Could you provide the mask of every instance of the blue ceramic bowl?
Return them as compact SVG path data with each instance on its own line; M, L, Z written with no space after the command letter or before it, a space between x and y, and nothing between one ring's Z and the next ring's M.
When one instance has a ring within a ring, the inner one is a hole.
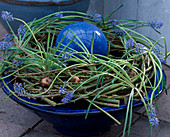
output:
M26 22L29 22L35 19L35 18L38 19L45 16L55 12L62 11L76 11L85 12L87 11L89 6L90 0L29 0L0 0L0 13L1 15L1 11L6 11L11 12L14 16L22 19ZM14 32L17 32L17 30L22 23L17 21L12 21L14 22L10 22L10 24L14 30ZM0 18L0 21L7 30L10 31L5 21Z
M86 53L87 51L88 50L89 53L91 53L91 48L93 48L93 54L98 54L106 56L108 51L107 39L106 38L103 32L96 26L90 23L84 22L77 22L68 25L61 30L57 37L56 43L55 45L57 48L58 43L63 39L62 44L66 46L70 41L70 40L74 38L74 39L68 47L73 49L79 52L83 52L85 49ZM76 35L81 41L81 42L76 38L73 37ZM60 45L61 50L65 47ZM94 42L93 39L93 34L94 36ZM85 46L87 48L87 50L84 47ZM92 47L92 43L93 41L93 45ZM82 47L78 46L81 45ZM65 50L70 50L68 49L67 49ZM64 37L64 39L62 38ZM84 45L83 47L83 43Z
M114 121L112 120L102 112L99 110L95 108L90 109L89 114L87 119L85 119L85 115L87 110L87 108L77 107L77 104L68 104L63 106L49 107L42 107L28 104L21 101L17 99L17 98L10 94L9 90L5 87L3 87L4 92L8 95L15 101L25 107L37 114L37 115L53 124L56 129L60 132L64 134L75 136L87 136L99 134L110 129L110 125L114 124ZM126 105L122 103L119 108L107 107L103 107L101 108L108 112L112 115L117 119L120 120L124 118L125 117L126 109ZM133 110L135 111L140 108L144 104L140 101L135 101L134 99L134 104ZM162 84L160 84L160 85L155 92L155 94L154 98L156 98L163 90ZM29 99L25 97L20 97L23 99L27 101L37 103L36 101ZM10 89L14 91L13 83L9 83L8 85ZM11 78L6 78L5 81L6 83L10 82ZM163 72L163 76L166 83L166 77L164 71ZM150 98L152 91L152 90L148 91L149 96ZM3 82L1 81L2 86L4 86ZM157 71L157 72L159 76L159 72ZM157 77L158 81L159 77Z

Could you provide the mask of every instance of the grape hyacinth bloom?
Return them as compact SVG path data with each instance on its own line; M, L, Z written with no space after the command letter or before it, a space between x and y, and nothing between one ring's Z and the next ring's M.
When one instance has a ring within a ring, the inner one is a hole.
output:
M25 61L19 60L14 59L13 62L14 64L18 66L24 62Z
M148 25L155 29L160 29L163 25L163 23L159 21L150 21L149 20Z
M118 23L120 22L116 19L112 20L108 20L108 26L112 26L120 24Z
M165 62L166 64L166 61L163 54L158 48L154 48L153 51L158 58L159 58L160 62L164 64Z
M119 25L119 21L116 19L115 19L111 21L110 20L107 22L111 22L110 25L110 26Z
M22 23L18 29L18 36L21 36L21 38L25 35L26 31L26 29L24 25Z
M159 125L159 121L157 117L156 119L156 115L155 108L152 104L152 106L148 106L149 118L149 120L152 126L158 126Z
M22 84L23 83L16 83L14 87L17 92L19 95L23 95L25 92L25 90Z
M89 13L88 11L87 13L90 17L90 19L93 19L91 20L97 22L102 20L102 18L101 14L91 12Z
M5 42L11 41L13 38L14 37L10 34L7 34L3 37Z
M61 94L65 94L66 92L67 82L63 82L62 86L61 84L59 88L59 93Z
M5 50L8 46L9 45L5 42L0 42L0 48L1 50Z
M60 11L61 12L53 16L53 18L62 18L63 17L63 13L64 12Z
M73 91L69 93L61 100L63 103L68 103L72 98L74 96L74 92Z
M133 49L134 43L133 39L129 39L126 43L126 50L130 50Z
M13 46L11 43L4 42L0 42L0 49L3 50L4 50Z
M146 51L145 48L145 46L140 43L137 43L136 46L136 52L141 55L143 53Z
M119 28L115 28L114 30L113 28L113 32L120 36L122 36L126 33L124 31Z
M110 24L114 25L118 25L119 23L120 22L116 19L114 19L114 21Z
M125 33L122 29L118 28L114 28L113 31L113 33L115 33L120 36L124 35ZM114 21L107 21L112 23L107 24L109 25L107 26L112 26L117 27L114 25L119 25L119 21L116 19L112 20Z
M14 21L13 16L14 15L7 11L2 11L2 16L1 16L4 20L9 21Z

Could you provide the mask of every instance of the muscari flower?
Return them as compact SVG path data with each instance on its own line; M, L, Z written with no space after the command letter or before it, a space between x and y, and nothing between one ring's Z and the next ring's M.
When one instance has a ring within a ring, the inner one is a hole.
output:
M14 37L10 34L6 34L3 38L5 39L3 40L7 42L12 40L13 38Z
M163 23L159 21L150 21L149 20L148 25L155 29L160 29L163 25Z
M114 28L116 29L113 29L113 32L120 36L124 35L125 33L122 29L118 28Z
M128 41L127 39L126 46L126 50L129 50L133 49L134 43L133 39L129 39Z
M0 48L1 50L5 50L7 47L7 43L5 42L0 42Z
M59 93L61 94L65 94L66 92L67 82L63 82L62 86L61 84L59 88Z
M24 37L23 36L25 35L26 31L26 29L24 25L22 23L18 29L18 36Z
M120 24L118 23L120 22L116 19L112 20L107 21L110 22L109 25L112 26Z
M156 115L155 108L152 104L152 106L148 106L149 118L149 120L152 126L158 126L159 125L159 121L157 117L156 119Z
M101 14L91 12L89 13L88 11L87 13L90 17L90 19L93 19L91 20L97 22L102 20L102 18Z
M13 59L13 63L18 66L24 62L25 61Z
M113 28L113 33L115 33L120 36L124 35L125 33L122 29L118 28ZM112 23L107 24L109 25L107 26L112 26L119 25L119 21L116 19L112 20L114 21L107 21Z
M120 22L116 19L112 20L108 20L108 24L106 25L111 26L118 25L119 23Z
M72 98L74 96L74 92L73 91L69 93L61 100L63 103L68 103Z
M13 16L14 15L7 11L2 11L2 15L1 16L4 20L9 21L14 21Z
M115 18L113 23L112 21L112 25L118 25L119 23L120 22L116 19Z
M17 92L19 95L23 95L25 92L25 90L22 84L23 83L16 83L14 87Z
M4 50L13 46L11 43L4 42L0 42L0 49L3 50Z
M146 50L145 51L146 47L140 43L137 43L136 46L136 52L139 54L141 54L145 52Z
M63 17L63 13L64 12L60 11L61 12L53 16L53 18L62 18Z
M165 62L166 64L166 61L163 54L158 48L154 48L153 51L158 58L159 58L160 62L164 64Z
M158 126L159 125L159 121L158 118L150 118L149 120L152 126Z

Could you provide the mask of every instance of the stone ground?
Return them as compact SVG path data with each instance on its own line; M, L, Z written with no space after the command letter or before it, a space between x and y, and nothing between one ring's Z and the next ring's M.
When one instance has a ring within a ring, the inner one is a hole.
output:
M24 108L12 100L8 98L7 102L0 102L0 137L69 137L61 134L55 130L51 124L44 120L38 117L38 116ZM170 105L169 107L170 101L170 88L168 90L168 94L163 94L159 100L158 99L157 103L159 110L160 111L156 113L160 121L160 123L158 127L154 127L153 130L153 137L170 137ZM150 130L148 121L145 112L144 108L142 108L133 115L133 120L130 134L129 136L132 137L149 137L150 135ZM123 126L118 126L112 125L109 131L97 136L92 136L95 137L120 137L122 133ZM166 73L167 79L167 87L170 87L170 66L164 65L163 67ZM7 33L5 29L3 28L1 24L0 25L0 39ZM5 95L1 89L0 92L0 98L5 97Z

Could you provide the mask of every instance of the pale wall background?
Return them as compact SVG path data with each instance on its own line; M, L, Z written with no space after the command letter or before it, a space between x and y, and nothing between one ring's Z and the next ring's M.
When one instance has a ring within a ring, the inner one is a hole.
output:
M160 29L158 30L162 33L160 34L162 35L155 33L155 31L149 28L139 29L138 32L139 32L155 39L155 40L163 36L164 36L167 42L168 50L169 52L170 48L170 0L110 0L109 9L109 14L113 10L120 6L121 4L125 5L115 13L112 17L112 19L135 19L145 21L160 21L164 23L163 27ZM91 0L90 5L88 11L99 13L105 16L107 7L107 0ZM170 59L168 59L167 62L168 65L170 65ZM163 51L165 50L161 49L159 50ZM163 43L163 40L160 42Z

